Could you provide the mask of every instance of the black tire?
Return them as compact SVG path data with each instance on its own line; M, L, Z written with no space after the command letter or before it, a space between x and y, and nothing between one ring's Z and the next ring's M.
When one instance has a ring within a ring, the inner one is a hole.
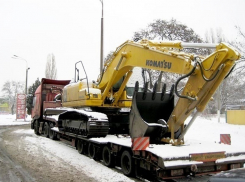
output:
M95 159L96 157L96 150L95 146L91 143L89 143L88 148L88 155L90 158Z
M114 167L114 163L115 165L114 160L114 159L108 146L104 146L102 153L103 164L108 167Z
M52 130L50 129L53 128L53 124L51 123L50 122L49 129L49 138L53 140L57 139L56 138L56 133Z
M60 140L60 134L58 133L56 133L56 140Z
M78 140L77 143L77 147L78 153L83 154L84 154L85 149L84 142L82 140Z
M48 138L49 136L49 125L46 121L44 124L44 136Z
M121 165L122 173L123 171L124 175L129 176L134 176L135 172L134 168L134 164L133 159L129 151L126 150L122 153L121 158Z
M34 132L36 135L40 135L39 130L39 124L38 120L35 120L34 123Z

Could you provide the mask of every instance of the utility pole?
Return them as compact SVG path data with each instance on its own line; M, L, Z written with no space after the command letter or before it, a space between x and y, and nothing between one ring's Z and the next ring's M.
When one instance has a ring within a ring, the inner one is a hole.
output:
M30 68L28 66L27 60L24 59L16 55L12 55L14 56L11 58L23 60L26 62L26 76L25 89L25 93L27 96L27 87L28 75L28 71Z
M100 1L102 5L102 9L101 22L101 38L100 53L100 74L102 74L103 68L103 43L104 45L103 40L104 38L103 33L104 29L103 20L103 0L100 0Z
M25 102L24 117L24 121L26 121L26 108L27 94L27 87L28 75L28 71L30 68L28 66L27 60L24 59L16 55L12 55L14 56L11 58L23 60L26 62L26 74L25 89Z

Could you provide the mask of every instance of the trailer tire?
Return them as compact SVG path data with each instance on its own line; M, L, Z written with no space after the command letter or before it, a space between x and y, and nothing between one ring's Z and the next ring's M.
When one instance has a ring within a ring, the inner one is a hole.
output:
M56 138L56 133L52 130L50 129L53 128L53 124L51 123L50 122L49 129L49 138L53 140L57 139Z
M47 139L49 136L49 124L46 122L45 121L44 128L44 135Z
M133 159L129 151L126 150L122 153L121 158L121 165L122 173L123 171L124 175L129 176L134 176L135 171L134 168L134 164Z
M34 123L34 132L36 135L40 135L39 130L39 124L38 120L35 120Z
M95 160L96 158L96 150L95 146L91 143L89 143L88 148L88 156L93 159Z
M85 150L84 144L82 140L78 140L77 143L77 149L79 154L84 154L84 150Z
M103 164L108 167L114 167L114 163L115 165L113 157L110 150L108 146L104 146L102 153Z

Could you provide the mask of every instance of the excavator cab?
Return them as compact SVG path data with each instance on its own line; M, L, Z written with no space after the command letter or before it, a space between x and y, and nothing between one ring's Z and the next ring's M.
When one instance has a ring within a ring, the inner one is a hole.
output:
M148 92L148 83L145 84L143 91L139 91L139 84L140 83L136 82L133 96L131 109L129 119L129 130L131 138L142 137L150 137L150 143L158 143L162 137L167 133L168 129L167 122L174 108L174 86L172 86L170 92L166 94L166 84L164 84L162 88L162 92L157 92L157 82L154 86L152 92Z

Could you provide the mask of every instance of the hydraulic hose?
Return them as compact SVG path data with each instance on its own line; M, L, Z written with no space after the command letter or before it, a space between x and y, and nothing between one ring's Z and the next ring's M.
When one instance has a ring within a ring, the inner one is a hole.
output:
M208 79L204 76L202 67L200 62L197 62L199 65L201 69L199 70L201 70L201 74L204 80L208 82L214 80L221 69L223 68L224 64L221 64L215 74L212 78Z
M180 77L181 78L178 78L175 84L175 88L173 89L175 89L175 93L179 98L183 98L188 99L195 101L197 99L189 96L185 96L178 93L177 87L180 81L183 80L183 79L188 77L195 71L197 64L198 61L195 59L195 63L194 66L190 72L185 75Z
M195 57L195 63L193 69L187 74L177 79L175 86L175 93L178 97L188 99L195 101L197 99L189 96L185 96L180 94L179 93L177 89L177 87L180 81L187 77L188 77L195 71L197 64L199 65L201 72L202 78L206 81L208 82L214 80L218 74L221 69L223 68L224 64L221 64L216 72L213 77L209 79L204 76L203 69L206 71L210 70L213 65L212 63L212 65L208 70L204 69L204 68L201 63L202 62L196 61L197 57ZM226 77L228 77L230 73L233 69L235 67L233 67Z
M232 72L234 69L236 65L236 63L231 69L227 75L226 75L224 79L226 79L228 76L229 78L229 76Z

